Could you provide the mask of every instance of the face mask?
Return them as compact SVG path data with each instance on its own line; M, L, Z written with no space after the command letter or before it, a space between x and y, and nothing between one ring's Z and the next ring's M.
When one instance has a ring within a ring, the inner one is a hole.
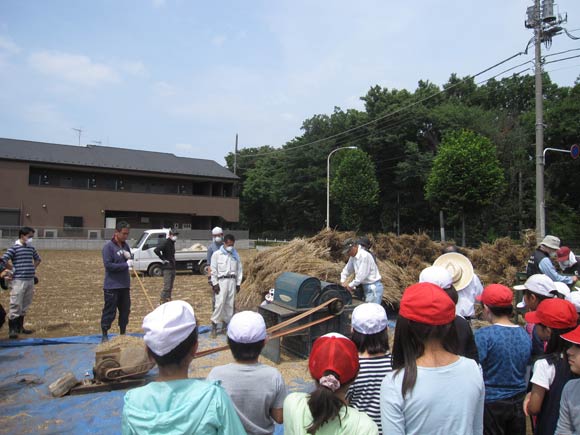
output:
M216 236L215 238L214 236L214 240L216 243L220 243L222 242L222 238L218 236Z
M171 240L175 242L177 240L177 236L171 236Z
M568 260L567 261L561 262L559 263L562 269L563 269L567 268L571 266L571 262Z
M225 247L226 251L231 253L233 250L233 246L229 246Z
M549 256L551 257L549 258L555 258L556 256L556 252L550 252Z
M27 245L31 245L33 240L33 237L31 237L27 239L26 242Z

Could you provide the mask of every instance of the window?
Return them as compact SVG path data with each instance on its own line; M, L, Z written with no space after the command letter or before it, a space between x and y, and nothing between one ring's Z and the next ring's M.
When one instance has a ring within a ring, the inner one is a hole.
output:
M64 228L82 228L83 226L83 217L81 216L64 216Z

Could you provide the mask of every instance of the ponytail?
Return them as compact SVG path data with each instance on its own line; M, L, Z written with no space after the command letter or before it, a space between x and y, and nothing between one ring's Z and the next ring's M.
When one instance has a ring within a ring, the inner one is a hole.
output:
M315 434L325 423L338 417L340 422L340 409L345 405L343 401L337 397L333 391L334 387L324 386L317 382L317 388L310 396L308 400L308 406L312 415L313 419L312 423L307 428L307 434ZM324 378L334 378L335 382L340 386L337 375L332 371L324 371Z

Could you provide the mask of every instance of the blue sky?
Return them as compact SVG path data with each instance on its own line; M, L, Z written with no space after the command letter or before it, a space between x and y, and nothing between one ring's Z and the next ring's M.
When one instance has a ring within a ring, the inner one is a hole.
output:
M331 113L335 105L345 109L363 107L359 99L373 85L414 90L419 79L427 79L441 86L453 71L462 76L473 74L523 49L532 32L524 28L525 10L533 0L406 0L317 1L309 0L195 2L183 0L101 0L83 1L1 0L0 5L0 137L6 137L77 145L77 133L71 128L82 128L81 144L99 141L104 145L170 152L178 155L213 159L223 164L223 157L232 150L236 132L240 134L240 147L265 145L280 146L300 133L301 121L318 113ZM580 73L580 57L545 66L559 85L572 85ZM567 27L580 37L580 0L559 0L559 11L569 13ZM580 43L563 35L556 38L547 54L580 47ZM522 56L509 65L527 60Z

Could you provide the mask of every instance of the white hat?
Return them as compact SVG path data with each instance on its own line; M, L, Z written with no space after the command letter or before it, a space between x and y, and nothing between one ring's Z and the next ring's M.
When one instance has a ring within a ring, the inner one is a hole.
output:
M444 289L449 288L453 283L453 278L450 273L447 269L441 266L431 266L422 270L419 277L419 283L426 282L434 284Z
M193 308L186 301L176 300L163 304L150 313L144 318L142 326L144 333L144 340L149 349L157 355L160 356L166 355L184 341L193 331L197 325Z
M560 239L557 237L550 235L546 235L540 244L552 249L557 250L560 248Z
M572 303L575 307L577 312L580 312L580 291L572 291L567 297L566 295L566 300L567 300Z
M440 266L446 269L451 275L453 280L453 284L456 290L460 291L467 287L472 281L474 274L473 267L468 258L461 254L457 253L446 253L437 258L434 262L432 266Z
M382 331L387 327L388 319L385 309L379 304L375 303L363 303L355 308L352 313L352 328L359 333L369 335L378 333Z
M222 228L215 226L212 230L212 235L218 235L223 234L223 232Z
M266 327L264 319L261 314L251 311L244 311L238 313L233 316L228 326L227 335L232 340L239 343L255 343L264 340L266 337Z
M566 298L571 294L571 290L570 290L569 286L562 282L554 282L555 288L558 293Z
M528 290L538 295L548 297L554 297L554 293L552 293L556 291L556 286L554 282L547 275L541 274L536 274L529 277L523 285L518 285L513 287L514 290ZM517 304L517 308L525 308L526 306L525 300L523 300Z

